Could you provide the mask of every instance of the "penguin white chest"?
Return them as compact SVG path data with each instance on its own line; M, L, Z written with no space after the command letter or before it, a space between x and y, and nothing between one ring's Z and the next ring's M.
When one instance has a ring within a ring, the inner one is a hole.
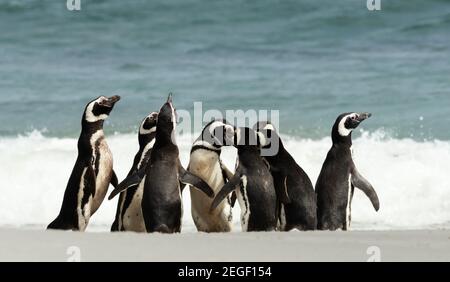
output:
M95 195L93 200L92 213L96 211L104 199L106 195L111 179L112 175L113 163L113 159L112 154L105 139L102 131L99 131L93 135L91 139L91 143L93 150L93 163L94 169L97 168L96 173L96 190Z
M122 219L124 231L142 232L146 232L145 224L142 211L142 198L145 182L146 176L144 176L133 196L131 203L127 206L125 211L123 214L123 219ZM122 207L123 209L123 202Z
M247 194L247 178L245 175L241 177L241 181L240 186L237 192L237 197L241 210L241 223L242 231L245 231L244 232L248 230L248 226L250 215L250 205Z
M231 230L230 218L231 212L231 207L227 201L223 201L214 211L210 213L209 209L213 200L207 197L203 192L199 191L191 186L190 190L191 198L191 212L195 225L199 231L208 232L227 232ZM193 173L205 181L213 190L216 196L225 183L221 165L220 164L219 155L215 152L211 152L207 150L199 149L191 153L191 157L189 165L189 171Z
M345 228L347 231L350 227L351 216L351 212L352 192L352 174L351 171L348 175L348 181L347 202L347 206L345 209ZM353 146L351 146L350 149L350 155L353 159Z
M352 188L351 181L351 174L349 174L348 179L348 191L347 198L346 215L346 230L348 230L350 226L351 214L351 192Z
M220 189L224 184L223 176L218 157L215 153L205 152L202 154L195 152L191 154L191 159L189 165L189 171L190 171L204 180L214 191L216 195ZM210 199L201 192L197 194L203 196L202 200L208 200L206 204L209 206L212 202L212 199Z
M345 224L346 230L349 230L351 218L351 202L352 184L352 178L351 171L348 176L348 187L347 196L346 215L346 220ZM354 148L350 147L350 151L351 157L353 154L353 149Z
M285 211L284 204L281 203L280 215L279 222L279 230L284 231L285 231L286 227L286 215Z

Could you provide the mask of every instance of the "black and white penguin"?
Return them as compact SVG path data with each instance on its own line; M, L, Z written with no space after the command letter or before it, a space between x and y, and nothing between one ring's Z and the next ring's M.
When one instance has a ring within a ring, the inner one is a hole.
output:
M145 178L143 190L142 209L146 231L151 232L172 233L181 231L182 207L182 200L181 195L183 184L187 184L192 185L202 191L210 197L214 197L214 192L208 184L198 177L187 171L183 168L179 159L179 149L175 142L176 124L176 112L172 103L172 97L170 94L167 102L163 105L159 112L157 121L155 141L150 158L149 163L144 170L140 170L121 184L113 191L109 197L110 200L116 195L126 189L141 182Z
M266 139L261 139L262 147L267 149L274 145L273 149L277 151L264 157L268 164L273 177L278 199L279 211L279 231L289 231L293 229L304 230L315 230L317 225L316 197L312 182L304 170L298 165L294 159L285 148L282 141L275 128L270 122L258 122L253 129L263 134Z
M233 178L227 183L222 188L215 198L211 206L211 212L233 191L235 190L241 210L241 225L243 231L274 231L277 227L277 199L273 179L269 169L261 155L260 140L265 137L250 128L242 127L235 130L235 146L238 151L237 167Z
M143 189L145 177L139 184L129 188L120 194L114 223L112 224L111 231L121 231L146 232L144 220L142 215L141 200L142 202ZM141 122L138 134L139 150L135 156L133 164L127 176L131 176L139 171L139 169L144 168L147 166L155 140L156 130L156 126L158 114L157 112L153 112Z
M352 159L352 131L359 126L360 123L370 117L371 113L344 113L338 117L332 129L332 138L333 144L326 158L316 184L318 225L318 229L323 230L338 230L336 229L348 230L350 225L351 217L351 205L354 189L356 187L363 191L370 200L376 211L379 211L379 200L377 194L372 186L358 171Z
M205 126L201 134L195 141L191 149L190 160L188 167L189 171L203 179L214 191L216 195L227 181L234 176L225 166L220 159L222 145L232 145L234 141L234 127L222 119L217 119L212 121ZM227 195L227 201L222 201L219 205L213 212L209 212L213 199L206 196L203 192L191 187L190 189L191 201L191 214L198 231L205 232L227 232L231 231L233 199L231 195Z
M113 96L109 98L102 96L88 103L85 109L82 119L82 130L78 142L78 157L66 188L62 205L59 215L53 222L49 224L48 229L56 229L85 231L90 218L97 210L104 199L110 183L115 187L117 184L117 177L113 170L113 160L112 155L106 141L103 129L104 122L108 117L116 102L120 100L120 96Z

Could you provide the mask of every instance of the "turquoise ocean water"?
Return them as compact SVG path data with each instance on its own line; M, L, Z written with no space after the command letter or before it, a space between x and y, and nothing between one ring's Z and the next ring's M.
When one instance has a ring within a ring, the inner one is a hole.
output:
M411 137L416 140L450 140L450 3L446 1L382 1L382 11L368 12L365 0L323 1L247 1L239 0L225 1L175 0L155 1L118 1L81 0L81 12L68 12L65 1L39 0L1 0L0 8L0 136L15 136L37 129L49 136L77 136L81 108L93 97L118 93L124 98L109 120L114 131L128 133L134 131L137 122L150 111L157 109L168 92L174 92L177 108L191 110L193 101L202 101L205 109L280 109L282 131L294 136L318 138L328 135L331 125L338 113L349 111L370 111L375 115L368 126L372 129L383 129L394 137Z

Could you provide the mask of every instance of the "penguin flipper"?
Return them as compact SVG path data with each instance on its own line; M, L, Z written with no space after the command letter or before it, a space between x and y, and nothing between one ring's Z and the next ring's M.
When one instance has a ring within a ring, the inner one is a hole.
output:
M241 179L239 174L236 173L232 179L224 185L214 199L212 205L211 203L210 211L212 211L217 208L217 207L232 191L236 189L236 185L237 186L241 183Z
M287 175L283 175L283 177L279 178L278 183L275 183L275 189L277 190L276 193L279 198L279 199L283 204L287 204L291 203L291 200L288 193L288 177Z
M111 193L108 198L108 200L109 200L113 199L116 195L129 188L137 185L141 182L145 175L145 167L143 166L136 172L132 174L127 177L119 184L117 186Z
M220 166L222 170L222 173L225 179L225 182L227 182L231 180L234 176L234 175L220 160ZM233 191L231 195L230 200L231 207L234 207L237 199L237 196L235 191Z
M182 193L186 185L186 184L181 181L181 179L179 179L180 189L181 193ZM180 162L179 164L179 169L180 167L183 172L184 170L184 169L181 164ZM189 171L189 167L188 165L187 171Z
M118 184L118 179L116 174L113 169L112 174L111 180L110 182L113 186L114 188L118 188L117 187L119 183Z
M378 211L380 206L379 199L376 192L371 184L359 173L355 167L354 166L352 173L352 184L357 188L363 191L370 200L375 210Z
M186 184L188 184L196 188L206 194L208 197L213 198L215 194L213 190L204 180L188 171L186 171L180 164L179 169L179 180L182 185L180 186L181 192Z

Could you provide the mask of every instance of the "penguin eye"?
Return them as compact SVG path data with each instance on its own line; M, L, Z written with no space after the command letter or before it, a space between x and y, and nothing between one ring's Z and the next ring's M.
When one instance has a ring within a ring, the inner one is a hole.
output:
M105 102L107 99L103 97L102 96L98 102L99 105L102 106L103 106Z

